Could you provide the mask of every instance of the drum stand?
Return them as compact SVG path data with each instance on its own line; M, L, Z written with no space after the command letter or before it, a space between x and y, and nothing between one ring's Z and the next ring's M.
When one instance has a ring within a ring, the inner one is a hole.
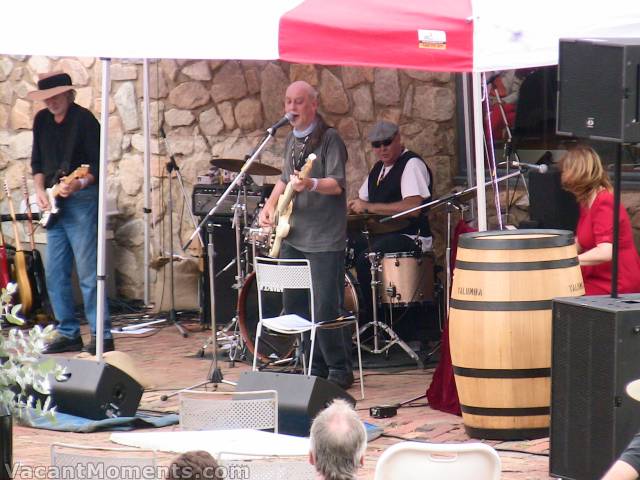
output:
M390 348L397 343L417 364L420 368L424 368L424 364L418 356L395 332L389 325L378 320L378 287L381 283L378 278L378 273L380 270L380 254L376 252L370 252L367 254L370 264L371 277L372 311L373 321L368 323L361 327L359 331L360 337L369 327L373 327L373 349L363 344L362 348L373 354L387 353ZM389 339L384 341L382 338L382 332L386 332ZM381 342L387 343L381 347Z
M232 223L235 233L236 257L226 266L221 271L216 273L216 278L235 263L237 270L236 281L232 288L239 292L242 290L248 273L249 257L248 250L243 248L241 230L241 225L247 225L246 196L246 182L242 181L242 189L238 191L238 196L233 208L234 212ZM218 343L223 343L228 346L228 354L232 367L240 352L241 359L244 355L245 344L239 330L239 310L236 308L235 316L226 324L224 328L216 333L216 338ZM212 344L213 336L205 342L198 352L199 357L204 357L207 347Z

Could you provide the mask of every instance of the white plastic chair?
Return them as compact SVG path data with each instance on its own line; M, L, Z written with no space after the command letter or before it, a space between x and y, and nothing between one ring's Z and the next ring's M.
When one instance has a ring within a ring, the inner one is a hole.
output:
M448 444L434 444L418 442L401 442L386 449L377 461L374 480L425 480L499 480L501 472L501 463L497 452L491 447L482 443Z
M181 430L217 430L240 429L272 430L278 434L278 400L277 391L271 390L240 392L217 392L185 390L179 394L179 415Z
M300 335L301 346L305 332L310 332L311 342L307 374L311 375L316 333L316 329L355 328L358 353L361 395L364 400L364 379L362 371L361 346L357 319L323 319L316 321L314 311L314 292L309 261L305 259L275 259L260 257L255 257L255 264L256 281L258 292L259 321L256 328L255 351L259 351L258 346L263 327L281 334ZM263 318L262 299L262 292L282 292L286 289L306 289L309 293L311 320L305 319L297 315L284 315L268 318ZM257 355L254 355L253 364L253 370L257 370ZM303 370L306 363L303 356Z
M114 448L60 443L56 442L51 445L51 454L52 478L70 480L102 480L108 478L115 478L114 475L132 480L144 480L160 479L155 451L135 448Z
M217 456L218 465L224 468L227 473L227 478L245 478L253 480L314 480L317 474L314 467L309 463L308 455L300 456L252 456L244 454L238 454L234 452L220 452Z

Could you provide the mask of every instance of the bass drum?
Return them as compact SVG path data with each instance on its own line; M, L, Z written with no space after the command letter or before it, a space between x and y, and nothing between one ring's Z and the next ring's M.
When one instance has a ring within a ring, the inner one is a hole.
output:
M246 278L238 299L238 313L240 332L249 352L255 356L255 336L257 324L259 319L257 290L255 278L255 272L251 272ZM293 353L295 347L296 335L283 335L264 329L261 336L258 360L266 363L289 358ZM348 271L345 276L344 308L358 316L359 306L356 284ZM282 294L277 292L263 292L263 308L265 317L273 317L282 314Z

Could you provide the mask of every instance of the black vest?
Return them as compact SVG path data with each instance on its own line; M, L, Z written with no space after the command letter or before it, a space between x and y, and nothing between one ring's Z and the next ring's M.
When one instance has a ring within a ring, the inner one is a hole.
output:
M383 166L383 162L379 161L375 164L370 173L368 179L368 188L369 202L376 203L390 203L397 202L402 200L401 184L401 178L407 163L410 159L416 157L425 163L430 177L429 184L429 190L432 195L433 189L433 175L427 164L416 153L406 150L396 161L392 167L377 186L378 179ZM428 220L426 215L422 214L418 217L409 219L410 223L407 227L397 232L398 233L415 235L419 232L420 236L426 237L431 236L431 233ZM425 203L431 201L431 195L423 201Z

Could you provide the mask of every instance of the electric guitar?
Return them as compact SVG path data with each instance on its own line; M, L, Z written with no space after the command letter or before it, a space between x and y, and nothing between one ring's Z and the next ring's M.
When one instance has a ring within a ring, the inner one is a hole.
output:
M31 284L29 279L26 256L21 244L17 221L12 199L7 183L4 181L4 189L6 194L11 216L15 239L15 246L16 250L14 259L15 275L18 286L18 291L20 302L22 307L21 311L26 316L32 311L33 299Z
M46 191L50 207L49 210L41 212L40 225L46 228L52 225L61 208L57 203L57 198L59 195L59 189L62 184L68 185L74 180L86 177L89 173L89 164L84 164L77 168L69 175L61 178L57 184L52 187L46 189Z
M284 192L280 195L275 212L274 220L275 226L275 234L272 239L271 246L269 253L269 257L276 258L279 256L282 240L288 236L291 228L290 221L292 214L293 202L296 192L293 188L291 181L287 185ZM300 172L298 177L302 179L306 178L309 174L316 158L315 154L311 153L307 158L305 163Z
M33 287L34 301L35 310L39 307L42 312L50 318L54 318L53 312L48 295L46 284L44 265L39 251L37 250L35 242L35 231L34 227L26 177L22 177L23 194L26 205L26 211L28 220L29 232L29 237L31 249L30 280Z

